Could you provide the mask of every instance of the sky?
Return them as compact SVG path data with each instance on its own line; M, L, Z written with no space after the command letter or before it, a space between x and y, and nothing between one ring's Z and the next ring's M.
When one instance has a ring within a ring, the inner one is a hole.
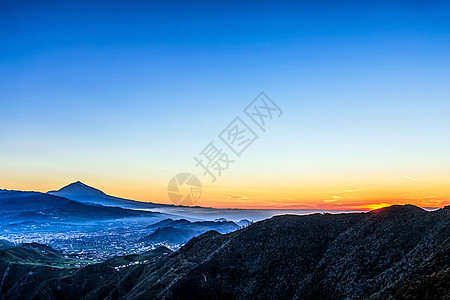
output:
M303 2L225 1L218 3L203 1L168 1L163 4L147 1L4 1L0 2L0 188L43 191L53 190L78 180L116 196L143 201L172 203L167 194L168 182L177 174L187 172L195 175L202 182L202 196L196 204L202 206L252 208L372 209L392 204L412 204L424 207L441 207L450 204L450 4L443 1L325 1ZM237 116L258 136L238 158L218 136ZM213 181L194 160L212 142L234 162ZM243 110L263 91L284 113L274 115L263 132Z

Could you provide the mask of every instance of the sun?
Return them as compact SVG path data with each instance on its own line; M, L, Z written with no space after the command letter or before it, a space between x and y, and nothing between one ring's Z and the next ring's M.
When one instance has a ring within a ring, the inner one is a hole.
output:
M375 210L390 206L391 206L391 204L383 203L379 203L377 204L372 204L364 206L364 208L368 209L369 210Z

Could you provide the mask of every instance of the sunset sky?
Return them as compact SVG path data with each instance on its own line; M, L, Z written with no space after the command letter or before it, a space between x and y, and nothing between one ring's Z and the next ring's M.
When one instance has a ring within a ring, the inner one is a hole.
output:
M441 207L450 204L450 5L442 1L378 1L376 6L365 1L336 2L314 1L315 5L299 2L295 5L277 1L278 5L258 1L211 4L204 1L191 1L189 5L174 0L160 6L142 1L107 2L97 1L52 2L0 1L0 188L44 191L53 190L78 180L118 197L170 204L166 191L169 180L178 173L191 172L201 180L204 190L198 206L257 208L370 209L390 204L413 204L424 207ZM197 167L194 159L212 140L235 161L214 183ZM217 137L236 117L240 117L259 137L237 158ZM242 111L263 90L284 112L268 123L264 133Z

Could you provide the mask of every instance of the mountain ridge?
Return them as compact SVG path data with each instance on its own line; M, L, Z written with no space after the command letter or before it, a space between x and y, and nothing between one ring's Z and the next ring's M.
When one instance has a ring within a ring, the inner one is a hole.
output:
M47 279L27 292L29 296L50 298L59 295L69 295L68 299L268 299L412 299L435 299L444 300L450 291L450 210L444 208L429 212L422 212L409 206L398 206L381 210L383 218L374 218L376 212L337 214L288 215L278 216L252 224L246 228L223 235L213 230L193 238L177 251L160 256L149 264L139 264L116 270L103 263L87 267L68 275ZM9 296L19 295L27 289L17 284L14 289L7 292ZM411 217L412 210L418 213ZM141 260L138 255L132 260Z
M84 183L80 181L76 181L69 184L65 186L58 190L47 191L47 194L65 197L65 198L82 203L88 203L114 207L120 207L126 209L133 209L137 210L152 209L159 207L169 207L173 205L161 204L149 202L144 202L112 196L107 194L99 189L95 188Z
M34 192L9 191L0 193L0 216L2 217L1 224L9 220L14 221L27 220L25 221L36 220L52 220L57 221L77 219L101 219L144 216L166 216L157 212L131 210L118 207L110 207L86 203L81 203L64 197L46 193Z
M50 194L53 193L65 194L63 193L76 193L81 195L92 196L107 196L104 192L99 189L95 188L84 183L80 181L76 181L65 186L58 190L50 191L46 192Z

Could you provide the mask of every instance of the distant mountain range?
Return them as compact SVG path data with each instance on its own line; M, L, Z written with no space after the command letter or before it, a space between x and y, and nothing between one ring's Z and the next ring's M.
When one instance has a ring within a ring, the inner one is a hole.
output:
M90 203L84 203L71 200L70 199L54 195L36 192L6 191L0 191L0 214L1 218L0 223L16 221L71 221L90 220L113 219L129 217L151 217L166 218L171 216L155 212L134 210L117 207L111 207L98 205Z
M268 218L275 215L290 214L302 214L320 212L324 212L324 210L311 210L305 209L301 210L291 209L223 209L195 206L195 207L166 204L161 204L149 202L143 202L111 196L98 189L94 188L79 181L77 181L66 186L56 191L49 191L47 194L58 196L82 203L89 204L97 204L105 206L120 207L126 209L143 210L147 210L177 217L188 219L192 221L199 220L205 220L212 221L218 218L225 218L229 220L237 222L243 219L248 219L252 221L256 221Z
M0 299L265 299L447 299L450 292L450 206L430 212L412 205L394 206L364 213L289 215L277 216L254 223L246 219L234 223L226 217L259 217L275 213L256 210L228 210L147 203L113 197L80 182L76 182L59 190L46 193L0 190L0 232L5 240L0 240ZM214 221L198 220L197 216L207 216ZM36 238L53 247L36 243ZM143 253L124 256L123 253ZM168 247L157 247L162 244Z
M208 231L213 230L225 234L239 229L242 227L231 221L203 221L191 222L185 219L176 220L169 219L147 226L147 228L156 230L155 231L141 240L146 243L155 244L155 243L178 244L184 244L192 238Z
M239 226L248 225L250 221L245 219L254 221L270 217L277 214L294 213L301 214L315 212L308 210L268 210L246 209L219 209L207 207L197 207L181 206L138 201L111 196L98 189L77 181L57 190L45 193L9 190L0 190L0 216L4 215L4 221L15 220L21 221L44 220L56 220L67 221L71 219L110 219L126 217L153 216L162 219L171 218L175 219L184 218L193 221L200 221L205 220L212 221L217 219L233 220L237 223L242 221Z
M92 204L101 204L99 205L118 207L129 209L151 209L159 207L171 206L173 205L167 205L154 203L142 202L131 200L110 196L106 194L100 190L87 185L79 181L77 181L66 186L56 191L50 191L46 194L54 195L67 198L78 202Z
M0 277L5 274L0 293L4 299L53 299L63 297L67 299L398 299L447 299L450 294L450 207L428 212L417 207L408 205L390 207L366 213L295 215L279 216L253 224L243 229L223 235L215 231L210 231L192 239L178 251L174 252L162 247L144 254L120 257L82 268L59 271L53 267L43 265L19 264L7 259L10 255L0 255ZM36 246L24 245L20 251L35 253ZM55 254L45 248L43 255L51 259ZM18 253L19 249L9 248L2 253ZM173 224L173 220L166 220L162 225ZM15 270L15 276L7 275L11 270Z
M168 211L176 211L177 207L170 205L146 203L109 196L101 191L79 182L75 182L59 190L46 193L0 190L0 237L16 244L39 242L70 253L82 254L84 258L104 260L117 255L132 253L140 253L159 245L165 245L175 250L192 238L210 230L216 230L222 233L227 233L238 229L249 224L249 220L240 220L239 225L225 219L215 221L199 221L189 215L189 207L180 207L186 212L185 216L153 211L157 207L163 207L176 208ZM124 237L122 243L118 239L119 235Z

